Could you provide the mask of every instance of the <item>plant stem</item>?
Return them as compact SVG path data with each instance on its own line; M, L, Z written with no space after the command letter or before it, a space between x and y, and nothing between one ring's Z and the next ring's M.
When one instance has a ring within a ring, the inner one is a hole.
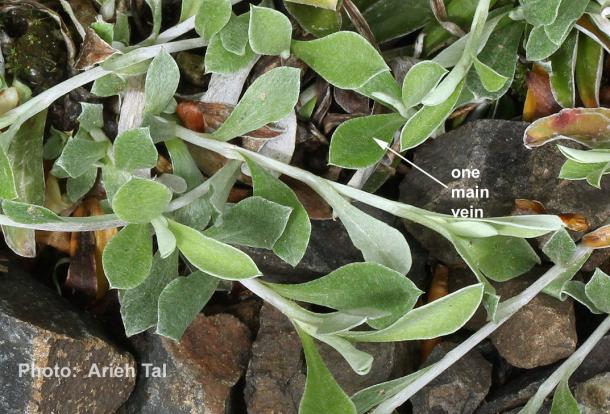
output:
M489 322L455 348L449 352L429 370L408 385L398 393L382 403L371 414L388 414L403 404L416 393L465 355L486 338L543 290L548 285L552 282L572 265L578 262L591 253L592 249L580 245L576 250L567 264L563 265L556 264L543 275L539 279L518 295L500 305L497 314L498 320Z
M546 397L553 391L559 382L570 377L573 373L582 363L586 357L603 337L610 329L610 316L607 316L595 330L579 348L565 361L558 368L550 377L542 383L535 395L531 398L523 409L518 414L536 413L543 403Z

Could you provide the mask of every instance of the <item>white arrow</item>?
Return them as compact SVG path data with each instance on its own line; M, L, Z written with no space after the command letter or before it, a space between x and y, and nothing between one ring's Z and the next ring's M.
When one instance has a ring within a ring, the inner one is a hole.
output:
M415 164L390 147L388 143L382 140L376 138L372 138L382 149L390 151L401 159L409 164L435 181L441 185L445 188L448 188L448 186L433 176L432 175Z

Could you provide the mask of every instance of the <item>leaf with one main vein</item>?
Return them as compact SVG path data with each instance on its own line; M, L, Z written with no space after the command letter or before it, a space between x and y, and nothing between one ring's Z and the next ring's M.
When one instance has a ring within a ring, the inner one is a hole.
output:
M168 337L178 342L185 331L193 320L207 303L215 291L221 279L209 275L198 270L187 277L179 277L171 281L160 294L158 301L158 320L156 333L160 335Z
M448 71L436 62L432 61L421 61L414 65L406 74L403 81L402 90L402 99L405 107L409 108L418 105L429 92L436 87L443 77Z
M299 414L317 414L321 413L332 414L356 414L355 406L338 384L326 366L315 346L313 339L306 333L298 327L296 329L301 339L305 356L307 367L307 376L303 395L299 407Z
M304 30L316 37L320 38L338 31L341 29L342 17L341 13L333 10L318 8L311 6L294 3L284 0L283 3L286 9Z
M336 10L338 2L338 0L287 0L287 1L296 3L300 4L309 5L314 7L321 8L329 10Z
M212 135L214 139L226 141L259 128L269 123L278 121L293 111L298 100L300 80L300 72L297 68L280 67L271 70L256 79L245 92L239 102L226 120Z
M197 14L198 11L201 6L201 0L182 0L181 5L181 11L179 21L180 23Z
M500 89L494 92L489 92L483 85L475 69L471 68L468 73L466 80L466 86L476 97L491 99L498 99L508 91L512 83L511 81L514 77L518 58L517 52L520 45L525 25L522 23L512 21L508 17L504 17L487 42L477 57L479 61L492 68L494 71L508 79Z
M572 257L576 250L576 245L572 238L566 229L562 228L556 232L547 240L542 249L543 253L547 255L551 260L554 263L562 265L568 265L571 257Z
M484 88L489 92L496 92L503 88L507 81L508 81L508 77L500 74L492 68L485 64L475 57L474 60L474 66L475 70L479 77Z
M556 44L562 44L575 24L573 23L582 16L591 0L561 0L556 20L552 24L544 26L544 29L549 39Z
M589 311L595 314L599 314L604 313L598 309L588 297L585 290L586 285L583 282L570 280L563 285L560 299L563 299L569 296L580 303L584 306L588 308Z
M60 168L71 177L76 178L87 172L93 164L105 156L110 142L98 142L83 138L71 138L66 144L59 158L55 161L55 165Z
M165 259L161 258L160 253L158 252L154 256L149 276L142 283L135 287L124 291L120 296L120 310L126 334L129 337L144 331L156 325L158 318L158 306L159 296L163 290L174 278L178 277L179 254L175 252Z
M365 375L369 373L372 367L373 360L373 356L366 352L359 350L349 341L336 335L329 335L314 333L310 333L313 337L335 349L345 360L349 364L353 371L360 375Z
M571 160L566 160L561 169L559 174L559 178L569 180L582 180L587 179L588 176L597 172L601 169L604 169L603 174L609 174L610 170L608 170L608 163L604 162L598 163L581 163Z
M526 59L529 61L542 61L549 57L559 49L560 44L556 44L549 39L543 26L532 28L525 46L526 52Z
M220 34L218 33L212 37L207 48L204 60L205 69L206 73L228 74L236 72L249 66L254 60L257 57L248 44L246 46L245 53L242 55L235 54L225 49L220 38Z
M153 219L151 223L154 229L157 241L158 250L162 258L167 258L175 251L176 247L176 241L175 237L168 227L167 221L164 216L160 216Z
M581 150L565 147L566 146L557 145L557 147L562 153L565 156L570 160L577 162L584 163L597 163L610 162L610 150L605 150L601 149L595 150Z
M417 288L414 283L402 274L377 263L365 263L348 264L319 279L310 282L298 284L269 284L269 286L283 296L291 299L315 304L358 315L370 315L368 324L375 328L383 328L387 327L413 308L422 291ZM378 314L387 315L380 318Z
M211 41L212 37L222 29L228 23L231 16L232 7L230 0L201 0L199 9L195 18L195 29L198 35L202 37L207 42Z
M276 242L273 247L273 252L285 261L293 266L297 265L305 254L311 233L311 224L307 212L292 189L287 185L275 177L251 160L245 157L252 178L254 195L259 196L276 203L291 208L292 210L283 234Z
M98 168L92 165L87 171L78 177L74 178L69 176L66 181L66 193L70 201L75 202L79 200L89 192L94 185L97 178Z
M103 104L93 104L82 102L81 105L81 112L78 118L79 123L79 127L89 131L96 128L103 128Z
M557 17L561 0L521 0L524 15L527 22L536 27L541 26L549 25L553 23Z
M232 13L230 20L222 29L219 34L223 47L230 52L240 56L244 55L246 51L246 47L248 44L248 28L250 16L248 12L238 16Z
M568 378L563 378L559 383L556 389L553 397L551 409L549 414L580 414L581 412L579 405L570 390L568 382Z
M551 57L551 67L550 80L551 90L556 101L564 108L570 108L575 106L575 83L574 76L577 54L577 47L578 31L573 31L558 50Z
M371 44L363 37L353 32L341 31L319 39L308 41L292 41L292 53L297 57L302 60L317 73L334 86L344 89L356 89L361 87L372 78L382 72L390 70L383 58Z
M587 296L595 306L598 309L606 313L610 313L610 277L598 268L595 272L585 287L585 292Z
M245 199L231 207L223 216L221 223L204 231L204 235L225 243L261 248L272 249L275 244L286 228L292 209L257 196L253 196Z
M336 129L332 136L329 152L329 163L335 165L345 168L350 168L354 169L367 167L376 163L382 158L385 152L372 138L376 138L385 141L387 144L391 142L395 132L404 124L405 119L398 114L395 113L391 114L386 114L365 116L352 119L342 123Z
M585 107L594 108L599 107L599 92L603 69L603 64L604 50L596 41L587 36L583 35L578 37L578 42L575 72L575 77L578 93Z
M462 81L447 100L435 106L424 106L413 116L406 123L401 132L401 152L413 148L419 145L429 138L445 121L452 111L461 93L463 86Z
M0 146L0 198L5 199L14 199L18 196L13 173L11 165L7 155L5 149Z
M356 92L372 99L390 108L397 112L399 112L402 105L401 89L396 80L392 75L391 72L386 71L380 73L369 80L361 87L354 90Z
M130 171L138 169L146 169L154 167L157 162L158 153L151 138L149 128L137 128L128 130L120 134L115 140L113 145L113 149L115 164L118 168Z
M321 180L315 188L320 195L324 198L333 209L335 215L339 217L347 231L355 247L362 251L363 256L366 261L378 263L395 270L400 273L405 274L409 271L412 263L410 248L404 237L398 230L383 222L365 213L351 204L331 187Z
M147 223L159 216L165 211L172 197L171 191L164 185L152 180L134 177L118 189L112 200L112 209L119 218L129 223Z
M162 0L145 0L151 10L153 21L152 32L151 30L150 38L156 38L159 33L161 28L162 12Z
M238 249L205 236L196 230L178 223L172 220L168 220L169 227L176 238L177 246L185 257L190 262L200 270L211 275L222 279L233 280L237 280L258 277L261 273L250 257Z
M354 331L338 334L352 341L361 342L390 342L436 338L450 334L458 330L472 317L479 306L483 297L484 289L483 284L476 284L461 289L442 298L420 307L411 311L386 328L376 331Z
M255 53L263 55L281 55L285 58L289 57L292 32L292 25L287 17L280 12L269 8L251 5L250 12L250 17L248 33L249 40L251 47Z
M596 188L601 189L601 180L605 174L610 173L610 161L602 167L588 174L586 178L587 183Z
M580 270L589 257L591 252L586 253L588 254L583 254L579 259L573 262L572 257L567 266L564 266L563 268L553 281L543 289L543 292L558 299L563 300L565 299L564 292L564 288L567 282L571 280Z
M526 240L517 237L497 236L482 238L474 238L469 240L471 248L471 255L479 269L490 279L500 282L509 280L518 276L528 271L537 264L539 264L540 260L535 251ZM498 252L503 252L499 256Z
M207 184L209 184L211 193L208 197L208 200L211 206L214 210L213 214L215 222L222 219L222 215L230 192L240 172L241 161L235 160L230 160L208 180Z
M363 16L371 28L375 37L380 43L403 36L413 32L419 29L434 18L430 5L429 0L412 0L407 2L403 0L382 0L373 2L362 12Z
M63 221L63 219L52 211L42 206L28 203L8 200L2 200L2 210L5 215L16 222L26 224L43 224Z
M159 53L152 61L146 74L145 87L144 91L145 95L145 104L144 113L159 114L164 110L173 97L177 89L180 78L180 72L178 66L170 54L163 48Z
M104 250L102 256L102 260L103 268L111 288L122 289L130 289L139 285L147 278L150 273L153 261L152 246L152 241L149 224L130 224L125 227L109 241Z
M539 215L532 215L512 216L492 218L474 219L467 219L464 221L488 223L492 224L498 233L498 235L525 238L532 238L544 235L553 231L556 231L564 227L562 220L557 215L541 214Z

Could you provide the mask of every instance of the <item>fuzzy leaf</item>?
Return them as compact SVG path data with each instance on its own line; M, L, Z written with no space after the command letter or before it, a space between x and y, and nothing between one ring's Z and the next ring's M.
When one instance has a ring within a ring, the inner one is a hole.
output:
M610 276L609 276L599 269L597 269L589 282L585 285L585 292L587 296L595 306L598 309L605 313L610 313Z
M157 244L159 252L162 258L167 258L175 251L176 247L176 241L175 237L168 227L167 221L162 215L150 221L153 226L157 240Z
M236 55L243 56L246 52L246 48L248 44L248 30L250 15L249 17L249 12L238 16L232 15L228 23L219 33L220 38L224 49Z
M170 338L178 342L185 331L193 320L213 295L220 281L219 279L199 271L193 273L187 277L179 277L171 281L160 294L158 301L158 321L156 333Z
M61 155L55 162L55 166L61 168L69 176L75 178L80 176L85 173L99 160L104 157L109 146L109 142L98 142L83 138L71 138L66 144Z
M574 31L551 57L551 64L552 70L550 76L550 83L554 98L563 108L570 108L575 106L575 87L574 72L576 63L577 51L577 46L578 32Z
M576 245L569 234L566 229L561 229L552 235L544 245L542 250L555 264L567 265L576 250Z
M119 75L112 73L107 75L94 81L91 91L91 93L99 97L108 97L112 96L117 95L123 91L127 85L127 83L125 79Z
M292 26L289 19L283 14L273 9L251 5L249 28L248 34L251 47L255 53L263 55L281 55L285 58L289 57L292 32Z
M429 92L436 87L442 78L448 71L437 63L432 61L423 61L414 65L407 73L403 81L402 90L402 99L405 107L409 108L418 105Z
M292 41L292 51L295 56L302 60L317 73L334 86L344 89L356 89L361 87L372 78L382 72L390 70L378 51L361 36L353 32L341 31L316 40L308 41Z
M279 67L269 71L255 80L246 91L237 105L226 120L212 135L215 139L226 141L259 128L271 122L276 122L292 112L298 100L300 79L298 69L287 67Z
M472 252L472 256L480 270L490 279L501 282L509 280L522 274L528 271L535 265L540 263L540 260L533 249L526 240L517 237L495 236L493 237L471 239L470 241ZM503 255L497 255L500 250Z
M180 74L178 66L169 53L162 49L160 53L153 59L146 74L145 87L145 113L158 114L164 110L172 99L177 89L180 78Z
M136 128L121 133L115 140L113 147L114 157L117 168L123 169L129 171L151 168L156 165L158 154L153 142L148 128Z
M508 79L507 77L502 75L497 72L492 68L483 63L475 57L474 62L474 67L484 88L489 92L496 92L500 90L504 86Z
M563 379L558 385L554 394L550 414L580 414L581 411L577 402L570 390L567 379Z
M76 202L86 195L91 189L94 185L97 178L98 168L92 165L85 173L76 178L68 177L66 181L66 192L68 197L72 202Z
M228 22L231 16L232 8L230 0L201 0L199 9L196 15L195 24L195 29L197 32L205 41L210 42L213 36L221 30Z
M575 79L579 95L585 107L595 108L599 107L599 93L603 67L603 60L604 52L602 47L592 39L584 35L578 37L578 43L577 58L575 72Z
M61 222L62 218L58 216L52 211L44 207L38 205L8 200L2 200L2 209L4 214L16 222L27 224L39 224L46 223Z
M354 169L367 167L376 163L382 158L385 152L380 146L376 144L373 138L379 139L389 143L391 142L395 132L404 124L405 120L398 114L384 114L359 117L347 121L340 124L333 134L329 152L329 163L335 165L345 168L350 168Z
M152 240L150 234L150 226L147 224L130 224L124 228L108 242L103 252L102 258L103 268L111 288L122 289L130 289L139 285L147 278L150 273L153 259L152 248Z
M540 26L549 25L553 23L557 17L561 0L521 0L526 21L535 27Z
M341 29L342 17L341 13L334 10L330 10L294 3L284 0L283 4L289 12L306 32L310 33L316 37L323 37L338 31Z
M103 128L103 104L93 104L82 102L81 105L81 112L78 118L79 123L79 127L89 131L96 128Z
M234 280L247 279L262 275L251 258L239 250L233 247L210 238L191 228L168 219L170 229L176 238L177 246L188 261L202 271L221 279Z
M172 193L168 188L161 184L151 180L134 177L119 188L112 200L112 209L119 218L129 223L147 223L159 216L165 211L172 197Z
M207 48L204 61L206 74L207 73L230 74L247 67L254 61L255 55L249 45L246 45L245 50L243 55L238 55L231 52L224 48L219 34L215 34L211 39Z

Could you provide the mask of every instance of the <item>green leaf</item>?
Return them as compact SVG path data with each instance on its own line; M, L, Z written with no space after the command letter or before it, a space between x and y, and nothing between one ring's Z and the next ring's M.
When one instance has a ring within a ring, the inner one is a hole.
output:
M398 230L379 220L370 216L352 205L331 187L324 183L315 189L332 207L335 215L339 217L346 229L355 247L362 251L365 261L375 262L395 270L402 274L406 274L411 266L411 256L409 247L404 237Z
M423 99L430 91L436 87L442 78L448 71L437 63L432 61L421 61L413 66L407 73L403 81L402 90L402 100L406 108L410 108L420 104Z
M148 128L138 128L124 131L115 139L113 147L114 158L116 167L122 169L129 171L133 171L137 169L148 169L156 166L158 154L153 142Z
M551 65L552 69L550 77L551 90L556 101L564 108L570 108L575 106L575 84L574 75L577 53L577 47L578 31L573 31L572 33L561 46L558 51L551 56Z
M575 79L579 95L585 107L595 108L599 106L599 92L603 67L603 60L604 52L602 47L595 41L589 37L584 35L578 37L578 43L577 58L575 72Z
M283 14L273 9L251 5L248 35L251 47L255 53L263 55L281 55L285 58L289 57L292 32L292 26L289 19Z
M66 192L68 197L71 202L76 202L86 195L91 189L94 185L97 178L98 168L92 165L85 173L80 176L76 178L68 177L66 181Z
M150 226L147 224L130 224L124 228L108 242L103 252L102 259L103 268L111 288L122 289L130 289L139 285L147 278L150 273L153 259L152 248L152 240L150 234Z
M319 279L310 282L299 284L269 284L272 288L283 296L294 300L307 302L331 308L354 315L371 315L369 324L376 328L384 328L388 326L412 309L422 292L405 276L384 266L374 263L353 263L344 266ZM379 314L386 315L379 318Z
M15 184L15 181L11 165L5 150L0 145L0 198L5 199L14 199L18 196Z
M181 5L181 10L180 17L179 21L182 22L193 16L195 16L199 10L201 6L201 2L197 0L182 0Z
M193 320L213 295L220 281L219 279L198 271L193 273L187 277L179 277L171 281L160 294L159 298L158 323L156 333L170 338L178 342L185 331Z
M109 142L100 142L94 141L84 138L71 138L66 144L61 155L55 162L55 166L60 168L71 177L76 178L86 173L97 161L106 156L106 153L109 146Z
M605 163L610 162L610 150L605 150L601 149L597 150L580 150L557 145L557 147L562 153L565 156L570 160L581 163L595 164L598 163Z
M480 270L490 279L500 282L509 280L522 274L528 271L537 264L539 264L540 260L534 250L526 240L517 237L497 236L492 237L471 239L470 241L473 259ZM502 252L501 256L497 252Z
M199 10L195 19L195 29L199 35L206 41L209 42L215 34L219 32L229 21L232 9L230 0L201 0Z
M363 37L353 32L341 31L316 40L308 41L292 41L292 51L295 56L303 61L317 73L334 86L344 89L356 89L361 87L372 78L382 72L390 70L382 57L372 45Z
M44 207L37 205L24 202L20 202L8 200L2 200L2 207L4 214L13 220L19 223L30 224L39 224L46 223L61 222L62 218L58 216L52 211Z
M159 251L153 259L150 275L141 283L135 287L124 291L120 297L120 301L121 305L120 310L127 337L143 332L157 324L158 316L158 305L159 297L164 288L175 278L178 277L179 254L177 252L164 259L160 257Z
M110 23L102 21L97 21L90 24L90 26L97 34L101 39L110 45L112 44L114 36L114 25Z
M223 216L222 223L206 230L204 234L221 242L260 248L272 249L275 244L285 229L292 209L257 196L253 196L241 201L229 209Z
M275 177L260 167L254 162L246 158L246 161L253 181L254 195L261 197L292 209L283 234L276 242L273 247L273 252L285 261L295 267L300 262L306 251L311 231L311 224L307 212L292 189Z
M152 180L134 177L119 188L112 200L112 209L119 218L129 223L147 223L159 216L165 211L172 197L172 193L168 188L161 184Z
M132 175L124 170L120 170L110 165L104 165L102 168L102 180L107 197L108 202L111 203L114 197L114 196L121 186L131 179Z
M246 45L245 53L242 55L235 54L225 49L220 38L220 34L216 34L212 38L207 48L204 61L206 73L230 74L247 67L254 61L255 55L249 45Z
M383 114L379 115L364 116L352 119L340 124L333 134L329 152L329 163L335 165L345 168L350 168L354 169L367 167L376 163L382 158L385 152L380 146L376 144L373 138L379 139L389 143L391 142L395 132L404 124L405 120L398 114Z
M474 67L478 75L480 80L485 89L490 92L496 92L500 90L506 83L508 79L507 77L500 74L490 67L480 61L476 58L474 58Z
M210 238L191 228L170 220L168 220L170 230L174 233L178 247L187 260L200 270L216 277L229 280L235 280L246 279L260 276L261 274L252 259L244 253L233 247Z
M528 61L541 61L549 57L559 49L560 44L556 44L549 39L543 27L539 26L532 29L528 38L526 45L526 57Z
M374 2L362 12L363 16L370 26L377 41L384 42L409 34L419 29L434 18L430 5L429 0L411 0L407 2L403 0L380 0Z
M562 300L564 296L568 296L579 302L583 305L588 308L589 311L595 314L600 314L602 313L593 303L587 296L585 290L586 285L583 282L570 280L566 281L562 288L561 292Z
M552 235L544 245L542 250L555 264L568 265L572 256L576 250L576 245L568 232L564 229L561 229Z
M226 50L234 54L241 56L245 54L248 43L248 29L250 16L248 12L239 16L233 14L227 24L219 33L220 38L223 46Z
M93 104L82 102L81 105L81 112L78 118L79 123L79 127L84 129L90 131L94 129L103 127L103 104Z
M561 0L556 20L552 24L544 26L544 29L549 39L554 43L559 45L563 43L574 25L574 22L582 16L591 0Z
M51 127L49 132L49 136L43 146L43 159L48 160L53 160L59 157L62 151L65 144L68 140L68 134L64 132Z
M436 106L424 106L413 116L406 123L401 132L401 152L413 148L419 145L429 138L445 121L452 111L462 91L463 81L447 100Z
M175 251L176 247L176 241L175 237L168 227L167 220L163 216L159 216L151 221L157 238L157 243L160 254L162 258L167 258Z
M162 0L145 0L151 10L153 21L153 25L151 33L150 38L156 38L160 31L161 26L162 12Z
M294 68L286 67L279 67L269 71L255 80L246 91L239 102L224 123L212 134L213 138L224 141L240 136L257 129L269 123L278 121L291 113L298 100L300 79L300 71Z
M524 15L527 22L536 27L539 26L549 25L553 23L557 17L561 0L521 0Z
M499 24L490 37L482 51L477 56L478 60L509 80L498 90L494 92L488 91L484 86L475 68L471 68L468 73L466 83L468 89L477 97L491 99L498 99L508 91L514 78L518 57L517 53L519 48L524 30L524 24L512 21L506 16L507 23L503 25Z
M599 269L596 270L592 277L585 287L585 292L587 296L595 306L598 309L605 313L610 313L610 276L609 276Z
M352 341L361 342L392 342L435 338L453 333L459 329L472 317L479 306L483 297L484 288L482 283L466 287L423 306L416 308L399 319L393 324L384 329L376 331L353 331L338 334Z
M282 2L288 11L305 31L317 37L323 37L338 31L341 29L342 18L341 13L336 11L318 8L311 6L294 3L287 1Z
M120 94L126 87L127 85L125 78L121 76L114 73L110 73L94 81L91 91L91 93L99 97L108 97Z
M114 40L122 43L125 45L129 45L130 35L130 29L129 20L127 14L123 12L116 11L116 21L114 27Z
M218 217L222 216L229 194L239 175L241 162L236 160L231 160L210 178L208 183L211 189L211 194L209 197L209 202L215 211L215 221L218 221Z
M144 113L158 114L162 112L173 98L178 86L180 78L180 74L178 66L169 53L162 49L160 53L153 59L146 74L145 87L145 104Z
M313 339L303 331L297 328L303 346L307 367L307 375L304 392L299 407L299 414L356 414L355 406L349 398L337 383L323 361L315 346Z
M320 8L331 10L336 10L338 2L338 0L287 0L287 1L296 3L301 4L308 5Z
M569 387L567 378L560 380L558 385L554 394L550 414L580 414L581 411L577 402L573 396L571 392Z
M561 169L559 174L559 178L569 180L583 180L592 174L594 174L602 170L604 174L610 173L608 169L608 163L580 163L570 160L566 160Z

